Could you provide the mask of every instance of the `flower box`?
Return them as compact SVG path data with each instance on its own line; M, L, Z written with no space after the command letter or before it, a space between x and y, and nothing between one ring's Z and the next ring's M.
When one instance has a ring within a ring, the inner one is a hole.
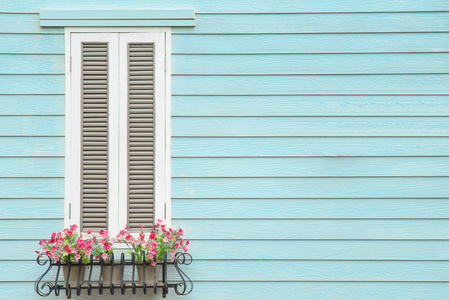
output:
M178 252L182 249L186 253L189 242L184 240L182 228L174 230L165 226L160 219L149 234L144 234L143 228L137 238L130 234L127 227L118 234L116 238L110 238L108 230L102 230L96 235L89 229L85 237L77 231L77 225L72 225L61 232L53 233L50 239L40 241L43 252L36 251L38 254L37 263L42 266L48 264L47 270L36 280L35 289L40 296L48 296L53 291L57 297L63 289L69 298L74 289L79 296L83 289L90 295L93 289L97 289L101 295L104 289L108 289L112 295L117 288L123 295L126 289L131 289L134 295L137 289L142 288L145 294L150 287L156 294L158 289L162 290L163 298L167 294L169 288L173 288L176 294L183 295L190 293L193 287L192 283L188 276L180 269L180 265L188 265L193 261L190 254ZM131 256L125 258L125 253L121 253L120 260L114 260L114 243L125 243L130 249L126 252ZM167 282L167 268L173 264L180 277L182 282L172 283ZM44 278L52 268L57 268L56 275L53 281L45 281ZM60 273L65 275L61 285ZM171 260L167 256L171 254ZM162 271L162 279L159 278Z
M182 265L189 265L193 260L191 255L187 253L177 253L173 261L165 255L163 260L157 262L153 270L159 268L162 273L159 279L151 285L147 284L146 280L139 284L137 273L138 267L143 267L143 262L136 260L133 254L126 258L122 252L120 261L116 260L109 264L111 268L111 273L108 278L104 277L100 270L107 265L102 262L94 259L92 254L89 263L85 264L86 268L89 268L83 283L67 284L66 280L61 281L59 277L64 264L59 261L58 262L52 261L50 257L38 257L37 261L39 265L44 266L48 265L46 271L35 281L35 291L41 296L47 296L53 293L58 297L64 290L67 297L71 297L73 291L80 297L82 291L86 291L87 295L91 295L93 290L97 290L101 296L105 291L109 291L110 294L114 294L116 290L123 295L128 290L136 295L138 289L142 290L145 294L152 290L156 295L160 290L164 299L168 293L169 289L173 289L177 295L187 295L193 290L193 284L189 277L181 269ZM178 273L180 281L169 281L167 274L169 266L174 266ZM49 281L44 279L51 269L56 267L56 276ZM118 275L120 279L120 284L110 283L111 276L116 279ZM76 268L80 266L72 263L71 268ZM129 279L124 276L126 271L128 271ZM152 266L150 265L145 265L145 269ZM94 277L94 273L99 274Z

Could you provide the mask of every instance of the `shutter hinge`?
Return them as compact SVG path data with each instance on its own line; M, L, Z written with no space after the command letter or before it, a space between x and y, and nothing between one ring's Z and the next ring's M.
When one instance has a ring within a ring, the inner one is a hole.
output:
M69 220L71 220L71 203L69 203Z
M168 219L167 218L166 209L166 203L164 203L164 220Z
M167 69L167 60L165 55L164 57L164 71L168 70Z

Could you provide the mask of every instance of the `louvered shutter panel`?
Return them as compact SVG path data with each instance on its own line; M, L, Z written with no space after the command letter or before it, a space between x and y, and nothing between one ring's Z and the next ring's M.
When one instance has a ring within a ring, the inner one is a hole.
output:
M81 166L82 170L81 205L81 225L82 229L99 229L107 228L108 200L108 89L108 43L82 43L82 50L82 150L81 157L82 161Z
M128 179L128 224L131 229L139 229L139 223L149 227L153 224L154 202L154 101L154 44L150 43L142 44L129 43L128 48L128 97L129 104L128 115Z

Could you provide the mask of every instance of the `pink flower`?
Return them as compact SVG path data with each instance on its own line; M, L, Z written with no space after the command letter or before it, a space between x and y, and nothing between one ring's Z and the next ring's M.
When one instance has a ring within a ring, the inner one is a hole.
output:
M106 238L108 237L109 232L106 230L100 230L99 234L103 237Z
M127 230L129 227L127 224L124 229L125 230Z
M104 246L105 250L111 250L111 245L109 243L105 243Z
M78 239L77 242L77 247L83 249L85 247L85 243L84 240L80 239Z
M168 242L168 238L166 237L164 237L163 242L166 243Z
M175 249L178 249L180 245L179 243L175 243L174 246Z
M55 255L54 257L54 261L57 262L60 260L60 255Z
M104 259L102 260L106 260L109 259L109 255L106 253L104 253L100 256Z
M75 255L75 259L78 260L82 259L81 258L81 256L82 255L79 254Z
M157 264L156 260L155 262L154 260L151 264L151 266L156 266Z
M146 227L142 224L138 225L141 227L139 228L143 228Z
M170 253L173 257L176 253L176 251L175 250L171 250Z
M94 229L88 229L87 234L91 234L93 230Z
M150 235L150 239L153 240L154 240L154 239L156 235L155 231L151 231Z
M134 237L132 235L128 235L125 239L126 242L131 243L134 241Z
M187 252L188 250L186 246L184 247L183 248L184 252Z

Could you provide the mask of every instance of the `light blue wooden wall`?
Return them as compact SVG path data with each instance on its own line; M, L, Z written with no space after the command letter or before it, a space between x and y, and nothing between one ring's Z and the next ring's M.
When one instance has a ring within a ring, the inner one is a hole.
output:
M197 11L195 28L174 28L172 37L173 211L174 223L183 227L192 241L191 252L196 260L187 271L195 282L194 294L181 299L448 299L449 289L449 7L449 2L436 0L372 1L343 0L337 1L291 0L264 2L253 0L210 1L200 0L148 1L144 0L92 1L28 0L24 1L0 1L0 292L1 299L38 299L32 284L42 271L34 262L37 241L63 226L64 130L64 38L62 29L39 27L39 9L192 8Z

